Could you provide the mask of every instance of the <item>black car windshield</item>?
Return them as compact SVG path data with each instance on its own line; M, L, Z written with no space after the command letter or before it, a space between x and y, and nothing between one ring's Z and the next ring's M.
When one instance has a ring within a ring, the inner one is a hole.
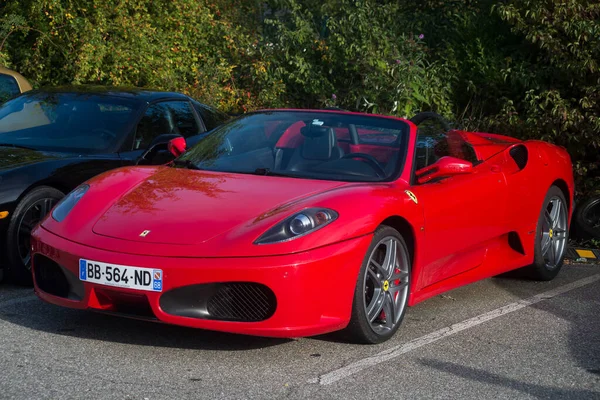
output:
M49 151L74 152L90 154L106 152L115 148L129 130L142 103L134 100L113 96L89 93L64 93L38 92L19 96L0 106L0 145L13 145Z
M262 111L244 115L216 129L181 156L175 165L184 167L215 171L256 174L345 181L383 181L392 179L402 167L406 154L409 125L401 120L370 115L332 112L282 110L278 111Z

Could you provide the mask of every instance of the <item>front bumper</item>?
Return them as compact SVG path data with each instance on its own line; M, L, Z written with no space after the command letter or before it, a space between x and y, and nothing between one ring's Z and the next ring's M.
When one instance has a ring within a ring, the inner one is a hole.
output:
M62 306L80 309L89 309L139 318L153 319L161 322L189 327L253 335L279 337L291 337L310 336L343 329L349 322L358 272L371 240L369 235L308 251L290 255L264 257L198 258L160 257L119 253L86 246L64 239L39 226L32 234L34 284L36 294L45 301ZM247 282L267 286L272 292L276 300L276 306L271 316L264 320L255 322L226 321L177 315L167 312L161 305L161 298L176 289L190 297L188 306L193 308L198 299L194 297L193 285L204 285L196 288L215 286L206 284L225 283L229 282ZM151 292L120 288L79 281L79 258L90 259L107 263L158 269L163 269L163 292ZM65 294L55 295L61 291L38 283L38 268L48 259L59 266L67 279ZM147 312L138 312L141 306L146 306Z

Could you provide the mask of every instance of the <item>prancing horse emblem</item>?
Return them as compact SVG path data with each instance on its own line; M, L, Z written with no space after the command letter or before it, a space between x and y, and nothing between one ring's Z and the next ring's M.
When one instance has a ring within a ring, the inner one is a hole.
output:
M416 195L412 192L408 190L405 190L405 192L412 201L416 204L418 204L418 201Z
M145 230L138 236L142 237L146 237L151 231L149 230Z

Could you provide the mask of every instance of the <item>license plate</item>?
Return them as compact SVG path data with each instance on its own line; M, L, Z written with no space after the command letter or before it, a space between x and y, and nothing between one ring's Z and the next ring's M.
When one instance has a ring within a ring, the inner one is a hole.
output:
M81 281L90 282L105 285L138 290L161 292L163 287L163 272L159 269L146 268L111 264L91 260L79 259L79 277Z

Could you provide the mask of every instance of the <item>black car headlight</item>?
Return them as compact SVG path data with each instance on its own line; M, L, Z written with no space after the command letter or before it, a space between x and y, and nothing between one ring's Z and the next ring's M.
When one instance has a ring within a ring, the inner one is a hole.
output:
M89 189L89 185L85 184L82 184L72 191L66 196L62 199L61 199L52 212L52 216L56 221L60 222L64 220L68 214L72 209Z
M289 241L315 231L329 224L338 218L338 213L331 209L319 208L309 208L292 215L271 228L267 231L254 242L256 244L268 244Z

